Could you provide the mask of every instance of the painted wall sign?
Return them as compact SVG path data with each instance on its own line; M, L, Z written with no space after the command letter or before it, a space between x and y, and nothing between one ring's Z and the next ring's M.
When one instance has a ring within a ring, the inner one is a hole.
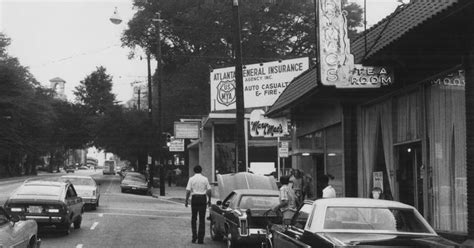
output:
M287 60L268 62L267 63L246 65L243 71L244 95L244 102L245 108L271 106L293 79L309 68L309 59L306 57ZM235 103L236 99L235 92L235 67L227 67L225 68L215 69L210 73L211 95L211 111L222 110L228 110L235 109Z
M347 21L346 17L347 13L342 10L342 4L341 0L320 0L318 9L319 19L319 46L320 68L320 78L322 83L326 85L333 85L344 84L348 82L350 74L354 67L354 58L350 51L350 43L348 38Z
M259 109L258 109L251 112L250 119L250 135L253 137L281 137L289 135L288 126L288 120L285 118L268 118L264 117L264 111Z

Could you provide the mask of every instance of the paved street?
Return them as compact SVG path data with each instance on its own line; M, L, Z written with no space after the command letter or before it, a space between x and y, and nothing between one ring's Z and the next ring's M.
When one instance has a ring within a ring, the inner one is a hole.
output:
M41 230L39 235L42 240L42 247L49 248L80 247L84 248L93 247L225 247L224 242L215 242L210 239L208 229L206 231L205 245L191 244L190 221L190 208L185 208L178 198L184 198L184 189L180 187L174 187L168 188L166 197L155 197L125 193L120 193L120 182L119 176L107 175L103 176L100 171L76 171L76 174L91 174L101 185L101 192L100 205L97 210L86 210L83 216L82 227L78 230L73 230L69 235L65 236L59 233L53 228L45 228ZM0 202L2 206L10 192L20 185L24 178L6 181L0 181ZM52 174L57 177L62 174ZM208 228L208 222L205 227Z

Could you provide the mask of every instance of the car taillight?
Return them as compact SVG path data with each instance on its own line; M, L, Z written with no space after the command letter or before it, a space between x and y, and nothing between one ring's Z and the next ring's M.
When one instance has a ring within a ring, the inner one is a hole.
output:
M50 208L45 210L48 212L51 213L59 213L60 209L56 208Z
M94 189L92 192L92 196L96 196L96 191Z
M45 211L48 213L60 213L62 211L63 207L60 205L50 205L52 206L47 206L45 207Z
M10 210L12 212L24 212L24 208L18 207L11 207Z
M248 231L247 220L245 219L241 219L240 222L240 229L241 235L248 235Z

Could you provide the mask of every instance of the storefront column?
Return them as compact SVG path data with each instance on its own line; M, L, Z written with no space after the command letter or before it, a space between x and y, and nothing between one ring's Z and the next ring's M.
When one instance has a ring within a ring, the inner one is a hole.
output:
M467 186L467 211L468 221L467 225L468 231L468 239L464 244L474 248L474 129L469 127L474 127L474 47L472 35L473 34L472 29L474 27L471 23L468 33L472 36L466 38L468 45L466 51L466 55L464 63L465 73L466 78L465 89L466 117L466 139L466 146L467 152L466 156L467 160L466 162Z
M358 163L357 154L357 124L356 109L355 104L343 104L343 126L342 124L343 132L343 148L344 154L343 161L345 184L345 197L358 197L358 190L357 161Z

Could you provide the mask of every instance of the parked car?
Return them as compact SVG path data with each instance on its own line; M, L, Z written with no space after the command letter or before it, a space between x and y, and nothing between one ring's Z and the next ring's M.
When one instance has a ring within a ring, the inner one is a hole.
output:
M71 182L63 182L39 180L25 182L11 194L5 203L5 209L7 213L13 216L17 216L28 219L36 220L39 227L46 226L54 226L65 234L69 234L71 225L73 222L75 230L81 227L82 215L84 211L82 198L78 196L74 187Z
M382 200L358 198L332 198L316 200L311 204L305 205L294 215L290 225L286 226L282 225L273 228L267 246L276 248L309 247L397 247L460 247L458 244L440 237L414 207L399 202Z
M85 206L90 206L94 210L99 206L100 194L100 190L99 186L94 179L90 176L68 175L61 176L62 181L68 181L72 183L78 195L78 196L82 198Z
M17 216L10 216L6 213L2 207L0 207L0 247L18 247L39 248L41 241L37 235L38 228L37 223L33 220L22 220Z
M82 165L77 168L79 170L86 170L90 169L86 166Z
M66 172L67 173L71 173L69 172L74 173L75 171L75 167L72 165L67 165L69 166L65 166L64 169Z
M149 190L148 187L147 181L144 175L141 174L137 172L127 172L124 176L123 180L121 182L121 191L122 193L129 192L136 192L144 194L147 194Z
M266 220L264 214L268 209L279 203L279 192L274 178L248 173L235 173L237 174L218 175L218 182L219 194L224 198L211 205L209 217L210 225L209 227L212 240L221 240L225 238L228 247L234 247L244 243L250 243L259 244L265 239L266 229Z

